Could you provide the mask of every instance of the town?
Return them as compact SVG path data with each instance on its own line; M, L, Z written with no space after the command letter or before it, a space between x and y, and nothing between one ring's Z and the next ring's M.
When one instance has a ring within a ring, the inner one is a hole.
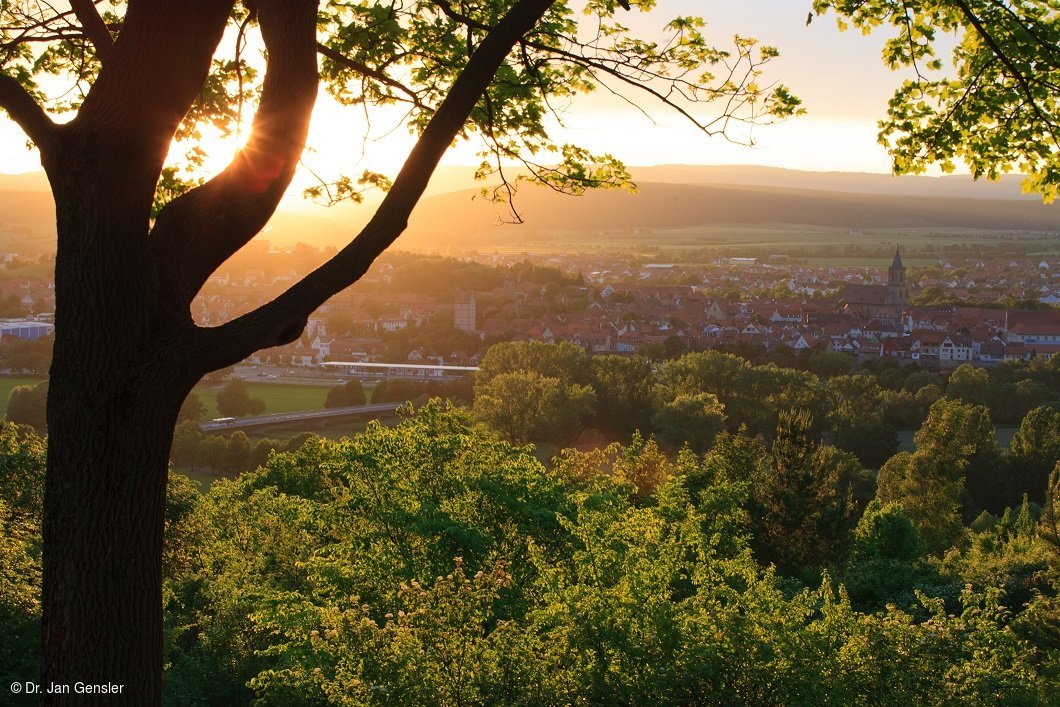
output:
M721 349L755 357L827 350L847 354L860 363L888 357L930 368L947 368L969 363L980 366L1054 356L1060 347L1060 279L1060 257L987 253L925 259L920 252L913 267L906 266L900 245L887 260L879 257L881 248L870 249L863 265L810 265L789 256L716 257L701 263L645 262L603 254L507 254L458 259L398 253L383 256L364 279L326 304L309 321L303 336L291 345L257 352L246 363L302 369L329 362L403 363L448 366L474 366L489 346L500 341L570 342L593 354L641 354L661 359L692 350ZM308 245L273 251L267 242L256 242L213 276L194 302L192 314L201 326L217 326L263 303L303 274L325 254ZM51 334L52 281L45 277L0 280L0 300L8 317L0 322L0 338L36 341Z
M491 344L502 341L571 342L594 354L642 354L662 358L690 350L719 348L750 353L828 350L849 354L860 362L887 356L929 367L954 367L963 363L987 364L1051 356L1060 350L1060 311L1050 306L1060 301L1060 256L951 258L908 272L899 247L886 263L867 262L862 266L822 267L794 264L787 258L717 258L698 266L648 262L638 265L605 255L515 255L479 257L473 262L400 254L384 256L363 280L319 309L300 340L286 347L259 352L249 362L309 366L329 361L407 362L444 365L473 365ZM261 269L233 270L217 275L199 297L193 312L201 326L218 325L266 300L271 288L286 285L299 274L292 270L267 279ZM431 331L432 336L415 336L416 330Z

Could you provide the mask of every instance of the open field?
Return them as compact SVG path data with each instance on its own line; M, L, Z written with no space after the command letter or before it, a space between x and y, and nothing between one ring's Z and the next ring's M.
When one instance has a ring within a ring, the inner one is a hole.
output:
M913 240L930 240L944 246L965 240L979 242L1002 236L1060 232L1058 213L1036 201L871 194L806 189L700 185L644 182L636 195L619 190L592 192L573 199L545 189L521 188L515 202L525 226L497 226L505 217L504 207L472 198L476 191L462 191L425 198L411 219L409 228L398 242L400 249L497 252L597 250L605 244L611 248L720 247L767 247L778 242L826 245L842 241L871 246L887 233L907 233Z
M265 403L267 413L297 412L322 409L330 386L317 384L247 382L247 386L250 397L262 399ZM14 377L0 377L0 403L5 411L12 388L26 385L35 386L47 379L21 376ZM192 391L198 394L206 409L205 417L210 420L219 416L216 404L216 397L222 386L200 385ZM370 386L365 386L365 391L370 403L371 390Z
M902 245L905 263L913 266L934 264L942 253L955 247L998 248L1017 248L1026 253L1054 253L1060 246L1060 234L1026 234L1009 231L962 228L900 228L852 229L776 223L755 225L708 225L659 229L647 228L598 231L555 230L526 233L517 242L499 238L485 250L502 254L592 253L603 252L639 255L694 264L699 256L720 257L753 256L764 257L774 253L783 253L800 259L811 265L866 265L866 252L891 250L896 245Z
M329 387L320 385L304 385L285 383L271 383L247 382L249 397L263 400L266 407L265 413L281 413L323 409ZM216 397L222 386L213 386L199 385L192 391L198 394L206 409L206 419L212 419L220 416L216 404Z

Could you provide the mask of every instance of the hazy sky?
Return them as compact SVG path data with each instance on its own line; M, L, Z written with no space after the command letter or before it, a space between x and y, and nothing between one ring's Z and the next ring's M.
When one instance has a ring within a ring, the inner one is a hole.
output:
M708 19L707 35L717 46L726 46L733 32L755 37L780 49L781 57L768 65L766 79L783 81L802 99L809 114L780 125L757 128L754 133L755 147L734 146L720 138L707 138L664 107L642 102L654 118L654 123L622 102L601 92L577 100L564 115L565 127L552 131L559 141L576 143L600 152L610 152L632 165L672 163L701 164L760 164L802 169L889 172L888 157L876 143L876 121L883 115L887 99L904 77L883 67L878 57L883 37L837 31L833 17L817 18L808 28L805 23L810 0L659 0L657 9L649 14L623 13L621 21L638 30L652 31L675 14L698 14ZM363 143L364 121L355 111L341 110L323 98L316 114L305 163L329 178L344 170L352 173L367 168L392 173L412 142L403 127L384 137L386 120L374 120L375 138ZM39 169L38 157L24 148L25 138L9 121L0 118L0 172L16 173ZM214 169L224 166L235 147L235 143L207 142ZM473 145L455 148L445 161L450 164L475 164Z

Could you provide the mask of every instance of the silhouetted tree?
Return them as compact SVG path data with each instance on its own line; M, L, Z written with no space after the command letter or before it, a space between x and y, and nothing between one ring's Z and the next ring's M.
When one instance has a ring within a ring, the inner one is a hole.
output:
M1012 488L1007 495L1006 501L1011 505L1013 492L1018 496L1025 492L1037 503L1044 503L1045 497L1046 481L1052 468L1060 458L1060 410L1049 406L1041 406L1031 411L1025 416L1011 442L1009 448L1012 455Z
M654 409L654 378L650 362L642 356L627 357L610 355L592 357L592 383L597 399L597 422L600 426L621 434L628 434L637 429L648 430Z

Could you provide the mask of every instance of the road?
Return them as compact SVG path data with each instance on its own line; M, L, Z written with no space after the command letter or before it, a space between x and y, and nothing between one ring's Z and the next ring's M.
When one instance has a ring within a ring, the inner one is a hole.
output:
M221 422L209 421L200 424L200 429L204 432L214 432L270 426L283 423L354 416L369 414L391 413L401 406L394 402L385 402L365 405L317 410L272 414L241 418L228 422Z
M241 379L247 383L258 383L281 384L333 386L343 383L346 378L340 372L317 366L307 367L301 367L281 366L268 364L248 365L242 364L234 367L232 377Z

